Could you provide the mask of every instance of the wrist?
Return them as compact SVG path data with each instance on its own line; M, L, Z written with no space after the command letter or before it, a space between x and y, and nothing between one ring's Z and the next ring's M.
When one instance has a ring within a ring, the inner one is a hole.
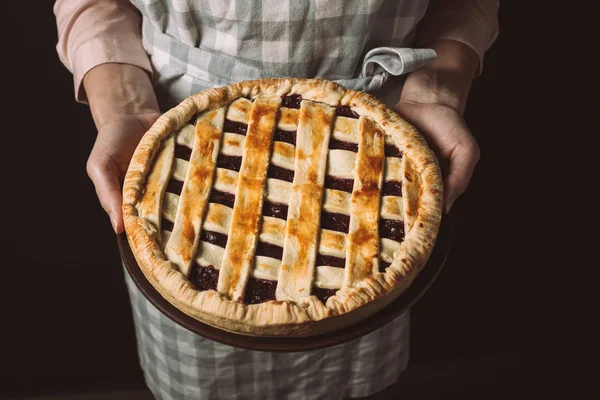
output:
M106 63L94 67L85 75L83 82L94 121L98 129L108 121L116 116L125 115L140 115L158 113L159 109L152 83L146 71L134 65L114 63Z
M470 87L478 66L478 56L472 48L460 42L449 40L439 40L430 43L426 46L435 50L438 56L435 61L413 72L408 75L403 88L400 101L407 102L430 104L442 104L458 110L463 113Z

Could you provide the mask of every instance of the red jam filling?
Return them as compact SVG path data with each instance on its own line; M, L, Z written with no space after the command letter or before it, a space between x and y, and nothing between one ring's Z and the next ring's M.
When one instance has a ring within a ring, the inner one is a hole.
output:
M173 194L180 195L183 189L183 186L184 182L179 180L171 179L167 184L166 191Z
M286 204L268 201L269 200L265 200L263 204L263 215L266 216L287 220L288 207Z
M246 135L247 133L247 124L229 120L226 119L224 122L223 129L224 132L237 133L237 134Z
M333 138L331 138L329 144L329 149L333 149L331 150L337 149L349 151L354 152L358 152L358 145L357 143L353 143L341 141Z
M210 203L215 203L227 206L228 207L233 208L235 199L235 195L231 193L225 192L220 191L213 188L210 195L209 200Z
M395 196L402 197L402 182L400 181L386 181L383 183L382 192L382 196Z
M328 298L332 296L334 296L337 291L337 289L333 289L319 288L315 286L312 287L312 292L311 294L316 296L319 300L325 304Z
M333 189L343 191L348 193L352 193L353 188L354 184L354 179L342 178L335 177L329 176L325 177L324 187L328 189Z
M289 182L293 182L294 175L294 171L281 167L277 166L271 163L268 168L267 175L268 178L273 178L278 179Z
M350 118L358 119L360 117L359 116L356 112L352 110L350 106L337 106L336 109L336 115L339 116Z
M200 236L200 240L220 247L225 248L227 243L228 237L226 234L221 233L212 231L202 230Z
M212 266L204 267L194 263L190 271L188 278L191 283L195 286L197 290L201 291L212 290L216 290L218 281L219 271Z
M192 149L184 145L178 144L176 144L175 149L174 156L177 158L182 159L188 161L191 157Z
M386 268L387 268L392 264L381 259L379 259L379 272L384 273Z
M283 255L283 247L266 242L258 241L255 253L255 255L260 256L264 256L273 258L281 260Z
M398 147L392 144L386 144L384 147L385 156L387 157L391 157L402 158L402 153L398 148Z
M404 239L405 234L404 229L404 223L401 221L386 219L381 219L379 223L379 233L380 237L390 239L401 243Z
M285 142L294 145L296 144L296 131L288 131L277 129L274 131L273 141Z
M293 95L286 96L282 96L282 101L281 105L282 107L298 109L300 108L302 99L302 96L297 94L293 94Z
M323 211L321 214L321 228L340 232L345 233L349 233L350 216L345 214Z
M330 266L340 268L345 268L345 259L339 257L327 255L319 254L317 254L316 259L316 265L319 266Z
M276 281L262 279L250 277L247 282L244 299L244 304L257 304L276 299L275 293L276 289L277 283Z
M220 168L236 171L240 171L242 160L242 156L236 156L221 154L219 154L217 160L217 167Z

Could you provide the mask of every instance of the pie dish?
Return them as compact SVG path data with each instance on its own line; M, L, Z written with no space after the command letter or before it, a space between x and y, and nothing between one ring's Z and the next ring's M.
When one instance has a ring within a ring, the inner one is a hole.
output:
M346 327L373 315L401 295L421 271L433 249L441 220L442 182L438 161L416 129L368 93L344 89L340 84L318 79L261 79L198 92L161 116L141 140L130 162L123 186L123 210L127 240L141 270L156 290L175 307L204 323L235 333L257 336L312 336Z

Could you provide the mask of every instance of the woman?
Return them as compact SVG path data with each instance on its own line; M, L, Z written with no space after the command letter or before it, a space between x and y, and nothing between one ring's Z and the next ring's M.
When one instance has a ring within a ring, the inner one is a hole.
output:
M448 211L457 197L465 191L480 154L478 147L462 116L471 81L481 71L484 54L498 34L497 21L498 1L354 0L274 1L126 0L58 0L54 6L59 33L57 49L63 63L73 72L77 101L89 103L98 134L86 168L116 233L123 232L120 183L139 139L161 113L186 97L205 88L230 84L241 80L276 76L321 77L343 83L346 87L373 92L421 131L435 148L445 172L444 210ZM322 350L290 354L247 351L207 340L184 329L161 314L139 292L126 274L135 323L141 365L149 388L159 399L339 399L369 396L394 383L408 362L408 313L375 332L345 344ZM414 50L408 47L426 47L433 50Z

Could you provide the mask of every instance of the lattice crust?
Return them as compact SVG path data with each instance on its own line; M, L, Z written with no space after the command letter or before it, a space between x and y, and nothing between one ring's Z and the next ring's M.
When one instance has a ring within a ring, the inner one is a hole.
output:
M124 215L128 239L143 272L162 295L185 312L209 324L235 332L256 335L310 335L336 329L366 317L392 301L407 288L431 254L441 216L442 187L438 164L422 137L411 126L368 94L346 90L331 82L315 80L272 79L244 82L223 88L199 92L162 116L143 138L134 155L124 183Z

